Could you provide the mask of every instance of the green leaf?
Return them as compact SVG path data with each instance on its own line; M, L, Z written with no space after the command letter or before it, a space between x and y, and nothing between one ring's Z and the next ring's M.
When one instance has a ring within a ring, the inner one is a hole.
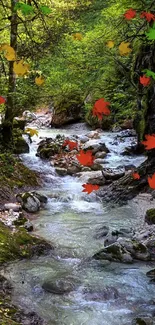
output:
M152 77L155 81L155 72L154 72L150 70L146 69L141 72L144 72L147 77Z
M27 15L33 13L34 13L34 8L32 6L25 4L21 2L20 2L16 3L16 4L14 8L16 10L21 10L21 11L23 15Z
M155 28L150 28L148 33L147 31L146 33L146 37L147 35L148 40L155 40Z
M42 13L46 15L46 14L50 14L52 11L49 7L45 6L40 6L40 11L41 9Z

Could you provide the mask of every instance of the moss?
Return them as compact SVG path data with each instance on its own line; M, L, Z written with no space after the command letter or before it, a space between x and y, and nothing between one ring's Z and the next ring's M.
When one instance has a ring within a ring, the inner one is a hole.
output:
M22 228L18 229L15 233L12 233L10 229L1 222L0 223L0 264L2 264L6 262L20 258L30 257L32 256L34 252L39 254L40 255L45 250L50 248L50 245L43 240L29 235L26 230ZM34 249L35 246L35 251Z
M145 221L149 224L155 224L155 209L152 208L152 209L147 210L146 212Z

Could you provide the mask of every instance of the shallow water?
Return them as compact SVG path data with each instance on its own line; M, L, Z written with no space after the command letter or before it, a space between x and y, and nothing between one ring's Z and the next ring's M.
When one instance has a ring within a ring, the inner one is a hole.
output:
M37 144L40 140L36 136L29 154L22 155L25 165L46 175L44 187L40 191L48 196L48 202L45 208L38 213L33 222L35 229L34 233L52 242L55 246L54 256L44 256L27 261L20 261L10 265L5 271L5 276L11 279L14 286L13 302L24 308L35 311L47 321L49 325L55 324L60 325L130 325L134 315L140 312L150 312L155 307L149 302L155 298L154 285L149 283L146 273L153 266L143 263L136 263L132 265L124 265L117 263L91 261L89 258L103 246L103 239L95 240L96 229L104 225L108 225L110 230L122 228L137 227L141 224L143 216L138 214L136 202L131 201L125 206L113 206L102 203L95 193L87 194L82 192L82 184L79 179L71 176L59 177L55 172L54 168L48 163L35 156ZM103 133L102 137L110 151L105 160L108 167L115 167L121 165L133 164L137 166L146 159L142 157L125 157L120 155L124 148L132 142L134 138L127 138L119 146L112 144L117 133ZM61 295L44 292L41 285L47 278L55 282L59 279L68 280L75 284L74 290L68 294ZM87 128L82 124L75 125L60 130L56 129L42 129L39 133L40 137L52 137L58 134L87 134Z

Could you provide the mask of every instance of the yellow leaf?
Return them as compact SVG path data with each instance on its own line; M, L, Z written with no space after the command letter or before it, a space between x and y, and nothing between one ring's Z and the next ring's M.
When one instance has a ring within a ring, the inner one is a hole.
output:
M133 50L129 48L130 43L128 41L127 43L123 42L119 45L119 49L120 55L124 56L122 55L127 55Z
M27 128L25 131L25 133L28 133L32 138L34 135L38 136L38 131L35 129Z
M18 61L20 62L14 62L13 70L15 74L17 74L19 76L23 76L27 74L29 70L29 64L24 63L23 60Z
M10 61L15 61L16 59L16 55L15 51L12 47L7 44L2 44L1 48L0 46L0 51L4 51L5 53L4 55L7 60Z
M114 41L110 40L106 43L106 46L111 49L112 48L113 48L115 44Z
M78 40L81 41L82 39L82 34L80 33L76 33L72 35L72 36L74 40Z
M44 84L45 80L41 75L40 77L36 77L35 80L36 85L40 86Z

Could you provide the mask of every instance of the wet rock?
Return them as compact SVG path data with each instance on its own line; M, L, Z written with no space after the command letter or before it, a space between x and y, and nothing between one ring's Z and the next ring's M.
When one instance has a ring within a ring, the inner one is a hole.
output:
M104 242L104 246L106 247L116 242L118 238L118 235L109 234L105 239Z
M27 220L24 224L24 228L29 232L33 231L33 226L32 222L28 221Z
M155 269L153 269L149 271L145 274L150 278L154 278L155 280Z
M10 209L14 211L15 212L19 212L21 209L21 204L17 203L7 203L5 204L4 205L4 210L10 210Z
M25 110L22 115L22 116L27 122L31 122L36 119L36 115L28 110Z
M96 153L101 151L102 153L103 151L107 153L109 152L109 150L106 146L105 143L99 143L98 141L94 140L89 140L89 141L85 143L82 147L83 150L91 150L93 154L97 154Z
M67 169L66 168L56 167L55 170L60 176L64 176L67 175Z
M135 318L132 323L132 325L154 325L155 323L155 318L152 317L152 318L148 316L140 316L136 318Z
M126 130L127 129L133 129L133 120L128 120L130 119L126 120L123 120L125 121L121 124L121 128Z
M79 166L71 165L73 166L69 166L67 170L67 174L69 175L73 175L79 172L81 169Z
M91 170L96 171L104 169L103 168L103 166L98 163L94 161L94 163L91 167Z
M41 204L39 200L33 193L29 192L25 192L25 193L18 194L16 197L17 201L20 203L21 203L23 209L26 210L26 211L31 213L39 211Z
M91 171L91 168L86 166L84 166L84 168L83 166L81 171L84 172Z
M68 293L74 290L75 288L75 284L70 281L66 279L60 279L56 280L45 280L45 281L42 286L42 288L46 291L51 293L60 295Z
M89 139L87 136L84 135L81 135L80 137L79 135L79 141L80 139L81 143L85 143L90 140Z
M107 235L109 231L109 227L107 226L103 226L97 229L96 230L96 235L95 233L94 238L99 239Z
M117 289L113 287L110 287L106 286L106 287L98 289L97 292L95 288L85 288L84 291L84 297L85 299L91 301L89 300L98 301L104 301L115 300L119 298L119 293Z
M97 131L91 131L87 134L86 135L87 137L93 139L99 139L100 137L99 132Z
M37 197L41 204L42 205L46 204L48 200L47 196L44 195L38 192L34 191L30 192L36 197Z
M102 173L105 178L105 179L110 180L117 180L125 175L125 170L124 168L120 169L116 168L105 168L107 169L104 169L103 168Z
M105 178L103 176L101 171L93 171L89 172L81 172L76 174L82 182L87 183L89 183L95 185L95 184L98 185L104 185L105 183Z
M116 242L104 248L94 255L93 258L97 259L113 261L118 262L128 263L132 263L133 261L133 259L131 255L121 244Z
M17 154L29 153L29 146L25 139L21 136L22 137L20 137L16 139L15 138L14 147L14 153Z
M95 155L96 158L105 158L107 155L107 153L103 151L99 152L98 151Z
M152 208L152 209L147 210L146 212L145 219L145 223L146 221L149 225L154 224L155 224L155 209Z

